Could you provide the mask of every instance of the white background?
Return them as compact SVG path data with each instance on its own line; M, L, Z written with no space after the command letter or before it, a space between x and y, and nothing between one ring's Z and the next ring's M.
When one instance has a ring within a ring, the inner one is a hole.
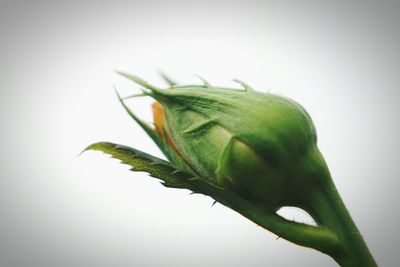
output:
M119 104L113 91L113 83L125 94L137 92L139 88L113 73L114 68L134 73L159 86L163 84L156 71L161 69L183 83L199 82L193 74L199 74L215 85L236 86L231 80L235 78L242 79L257 89L287 96L301 103L311 114L319 134L319 146L327 161L336 185L377 261L382 266L394 266L400 260L397 251L399 232L397 221L400 215L398 206L399 170L399 113L398 109L400 66L399 5L389 1L235 1L214 3L210 1L187 2L169 1L102 1L82 2L0 1L0 121L1 125L0 174L0 266L230 266L336 266L334 261L319 252L297 246L275 236L227 208L218 204L211 208L212 200L204 196L189 196L186 190L167 189L145 174L129 172L127 167L99 153L89 152L77 157L82 148L96 141L111 141L127 145L161 156L154 144L131 120ZM134 109L145 119L150 119L150 100L132 101Z

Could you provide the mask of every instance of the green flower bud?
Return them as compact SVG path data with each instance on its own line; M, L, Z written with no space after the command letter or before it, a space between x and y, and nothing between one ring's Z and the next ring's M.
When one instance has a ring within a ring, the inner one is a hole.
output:
M127 76L150 90L148 93L162 105L162 114L155 115L156 127L160 137L168 140L164 143L172 149L163 149L167 157L177 165L193 172L203 178L229 188L242 195L262 202L270 206L277 207L295 201L304 194L305 186L310 187L310 183L314 182L313 178L318 177L314 172L326 169L321 156L316 147L316 133L312 120L303 107L294 101L284 97L268 93L256 92L245 85L245 90L212 87L208 84L201 86L176 86L169 90L164 90L156 88L135 77ZM162 115L162 123L156 123Z

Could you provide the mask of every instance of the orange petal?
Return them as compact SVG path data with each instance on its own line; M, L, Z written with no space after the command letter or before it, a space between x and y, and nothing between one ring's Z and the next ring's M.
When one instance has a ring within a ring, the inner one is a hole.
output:
M163 137L164 119L164 109L160 103L156 101L152 105L153 116L153 120L155 125L156 130L161 137Z
M181 155L177 148L173 142L168 130L165 126L164 108L163 107L159 102L156 101L152 104L153 118L156 132L163 138L165 138L167 142L178 155L181 156ZM166 136L163 135L165 134Z

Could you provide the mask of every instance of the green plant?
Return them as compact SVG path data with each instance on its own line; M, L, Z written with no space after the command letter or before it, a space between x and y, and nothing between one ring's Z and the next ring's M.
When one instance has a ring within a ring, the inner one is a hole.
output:
M190 85L180 86L165 77L169 85L168 90L158 88L133 75L119 72L123 76L142 86L143 94L150 96L156 100L153 109L155 128L140 120L127 106L118 94L119 101L130 115L154 141L169 160L163 160L126 146L103 142L92 144L85 150L99 150L109 154L132 166L132 170L148 172L151 176L161 179L166 187L183 188L212 197L216 201L238 212L259 225L281 237L300 245L313 248L331 256L342 266L377 266L356 226L350 216L335 187L324 159L317 147L317 136L312 120L304 108L292 100L281 96L257 92L243 82L237 81L244 89L217 88L204 81L204 85ZM283 206L295 206L307 211L316 222L317 227L287 220L276 214L277 210Z

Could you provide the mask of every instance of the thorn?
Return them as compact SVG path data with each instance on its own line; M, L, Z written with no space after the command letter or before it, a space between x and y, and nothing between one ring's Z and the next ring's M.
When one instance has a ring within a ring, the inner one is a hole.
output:
M233 80L233 81L240 84L245 90L246 91L255 91L253 88L246 83L240 80L236 79Z
M215 200L214 201L211 206L212 207L218 202Z
M162 71L160 70L158 70L159 74L164 81L171 87L175 87L173 86L177 85L177 82L172 79Z
M157 96L156 95L160 96L164 96L165 97L169 95L164 90L150 84L137 76L124 72L117 70L115 70L116 73L126 78L143 87L151 91L153 94L150 95L153 97Z
M137 97L148 96L148 93L144 91L141 93L135 94L120 98L123 100L124 100Z
M276 236L278 237L274 240L276 240L280 239L280 236Z
M203 81L205 87L208 88L212 88L211 84L206 80L202 77L198 75L194 75Z

